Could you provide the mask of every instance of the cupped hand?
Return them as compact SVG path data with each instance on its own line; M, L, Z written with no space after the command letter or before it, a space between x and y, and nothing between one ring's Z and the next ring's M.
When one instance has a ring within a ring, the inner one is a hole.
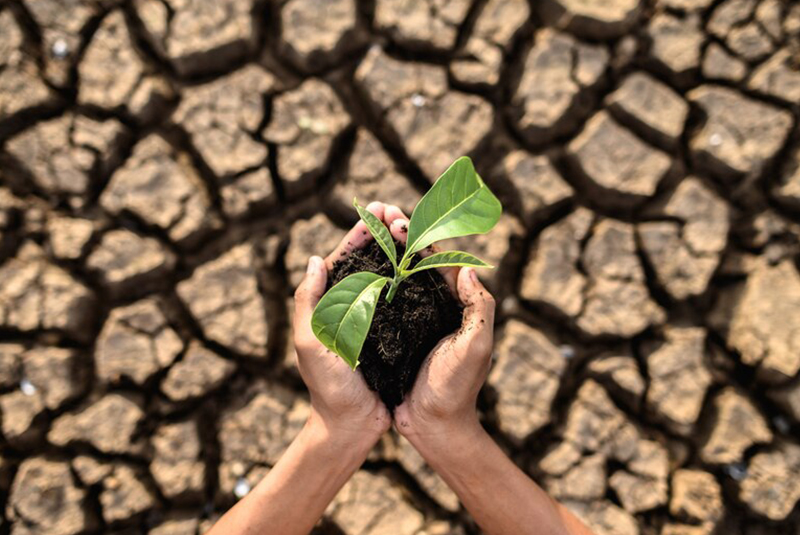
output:
M312 409L312 418L317 418L332 432L349 436L375 440L391 427L391 415L374 391L369 389L361 373L355 372L338 356L329 350L318 341L311 328L311 318L314 309L326 290L328 273L332 268L335 261L344 258L354 250L362 248L373 239L363 222L359 221L345 236L331 254L324 259L314 256L310 258L306 275L295 293L294 340L300 374L310 393ZM366 207L375 216L383 221L386 207L383 203L374 202Z
M446 268L439 271L464 307L462 326L457 332L445 338L433 349L424 362L412 390L394 412L395 425L399 433L410 439L445 435L478 425L476 406L478 393L488 374L493 347L493 329L495 306L494 298L479 281L473 268ZM390 223L390 230L394 238L402 243L406 241L408 219L399 208L390 205L385 208L384 220ZM426 251L422 256L436 251L435 247Z

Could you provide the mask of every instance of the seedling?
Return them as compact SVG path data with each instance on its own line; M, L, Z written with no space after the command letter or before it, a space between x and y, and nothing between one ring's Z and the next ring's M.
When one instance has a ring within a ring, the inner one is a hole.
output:
M411 269L411 263L415 256L437 241L463 236L487 233L495 226L502 212L501 204L478 175L469 157L461 157L446 170L416 206L409 222L405 253L398 259L394 240L389 230L378 218L354 201L354 205L360 217L393 266L395 276L387 277L371 272L361 272L350 275L331 288L322 298L315 309L311 320L312 330L322 344L345 360L354 371L358 365L360 353L370 328L375 310L382 291L388 283L385 301L391 303L399 287L407 277L428 269L461 266L493 268L488 264L467 252L455 251L438 252L423 258Z

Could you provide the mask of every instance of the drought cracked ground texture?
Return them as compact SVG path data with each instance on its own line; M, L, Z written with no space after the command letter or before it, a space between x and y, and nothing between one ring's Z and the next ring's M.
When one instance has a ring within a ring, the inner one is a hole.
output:
M603 535L797 534L800 529L800 154L800 4L789 0L326 0L4 0L0 10L0 533L64 535L91 533L200 534L273 466L308 414L309 402L294 365L290 339L291 295L311 254L326 253L354 221L351 199L389 201L409 210L454 157L468 153L507 209L493 234L456 243L499 267L483 276L500 302L495 363L479 402L483 422L517 463ZM351 535L471 534L479 532L453 494L405 441L389 435L329 508L318 532Z

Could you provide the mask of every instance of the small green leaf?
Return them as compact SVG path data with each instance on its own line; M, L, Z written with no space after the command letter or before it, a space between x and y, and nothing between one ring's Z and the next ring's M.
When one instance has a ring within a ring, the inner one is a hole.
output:
M485 233L492 229L499 219L503 209L499 201L484 183L475 170L471 160L467 157L461 157L452 164L439 178L417 205L409 222L407 254L418 252L436 241L462 236Z
M494 267L471 254L465 252L455 251L447 251L434 254L421 260L408 274L412 274L423 270L435 268L463 266L469 267L492 268Z
M358 272L347 277L334 286L325 294L317 305L312 315L311 322L312 330L319 341L326 347L341 357L355 370L358 365L360 353L372 322L373 315L382 289L391 279L369 272Z
M358 205L356 198L353 203L359 215L376 241L386 254L396 271L397 269L397 255L394 241L389 230L377 217L367 210Z

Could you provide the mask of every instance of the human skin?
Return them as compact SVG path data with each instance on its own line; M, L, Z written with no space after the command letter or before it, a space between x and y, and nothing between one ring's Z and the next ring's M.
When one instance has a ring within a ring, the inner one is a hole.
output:
M267 476L216 523L210 535L278 533L284 535L308 534L342 486L362 464L371 448L392 425L410 442L456 494L486 534L591 535L591 531L539 487L506 456L479 423L476 410L477 395L486 378L491 362L495 300L481 284L472 268L439 270L464 307L463 328L440 342L423 364L414 387L404 402L395 409L394 420L375 392L369 390L361 374L352 372L346 363L319 343L310 328L312 311L326 290L327 274L334 261L367 244L372 238L362 221L357 224L327 258L311 257L306 276L295 294L294 339L300 373L310 392L312 414L297 437ZM366 208L388 226L396 240L405 243L408 219L397 207L373 202Z

